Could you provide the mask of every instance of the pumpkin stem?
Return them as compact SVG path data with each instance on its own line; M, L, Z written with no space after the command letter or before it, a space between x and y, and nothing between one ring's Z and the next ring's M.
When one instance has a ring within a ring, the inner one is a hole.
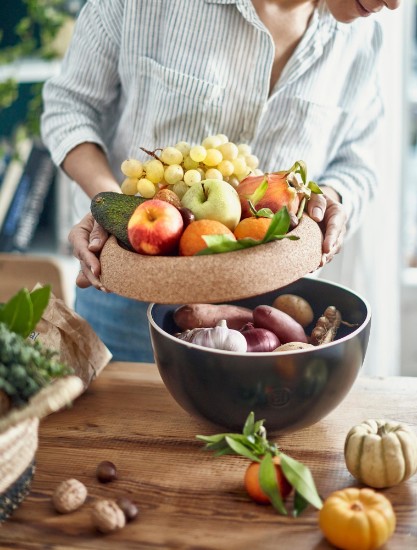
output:
M361 503L357 501L353 503L352 503L350 507L352 511L356 511L358 512L363 511L363 507Z

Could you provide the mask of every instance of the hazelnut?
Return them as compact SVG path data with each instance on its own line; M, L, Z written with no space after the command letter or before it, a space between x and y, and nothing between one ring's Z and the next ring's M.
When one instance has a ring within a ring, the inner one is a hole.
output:
M125 515L121 508L112 500L97 500L92 507L92 522L96 529L103 533L108 533L122 528L125 526L126 520Z
M161 189L155 194L153 198L156 199L165 201L171 204L177 208L181 207L181 203L180 199L177 194L173 191L169 189L165 188L162 188L164 189Z
M127 522L131 521L136 518L139 512L138 508L135 503L128 498L126 497L121 497L116 500L117 505L121 508L125 515L126 520Z
M60 483L56 488L52 497L53 504L56 510L61 513L68 513L77 509L85 502L87 495L87 489L85 485L76 479L72 478Z
M117 473L116 466L110 461L102 461L97 467L96 476L99 481L103 483L107 483L117 479Z

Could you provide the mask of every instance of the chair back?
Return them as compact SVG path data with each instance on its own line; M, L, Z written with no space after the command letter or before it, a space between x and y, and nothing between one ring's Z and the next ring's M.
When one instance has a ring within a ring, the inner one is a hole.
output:
M67 298L65 290L64 279L61 266L54 258L47 256L41 256L24 254L6 253L0 253L0 303L5 302L22 288L26 288L31 291L37 283L44 285L51 285L52 291L55 296L67 302Z

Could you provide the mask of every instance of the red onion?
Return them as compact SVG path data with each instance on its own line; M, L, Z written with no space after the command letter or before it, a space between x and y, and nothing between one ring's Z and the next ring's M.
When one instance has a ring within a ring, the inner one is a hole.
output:
M280 341L274 333L266 329L254 327L253 323L250 322L245 324L240 331L244 336L247 342L247 352L270 352L275 350L280 345Z

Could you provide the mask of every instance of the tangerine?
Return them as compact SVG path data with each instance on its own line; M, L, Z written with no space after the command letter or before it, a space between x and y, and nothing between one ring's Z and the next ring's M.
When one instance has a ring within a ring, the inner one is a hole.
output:
M245 488L250 497L257 503L266 504L270 503L270 499L263 491L260 485L259 478L259 474L260 464L257 462L251 462L245 471L244 482ZM292 486L285 477L280 466L280 460L278 456L274 456L273 460L275 467L276 476L280 494L283 500L292 492Z
M179 254L183 256L191 256L208 247L203 238L204 235L228 235L234 237L233 232L226 226L219 221L206 219L202 219L200 220L192 221L182 233L179 243Z
M253 216L253 217L244 218L238 223L234 231L235 239L251 238L255 240L262 240L264 237L269 227L271 222L271 218L261 217L257 217Z

